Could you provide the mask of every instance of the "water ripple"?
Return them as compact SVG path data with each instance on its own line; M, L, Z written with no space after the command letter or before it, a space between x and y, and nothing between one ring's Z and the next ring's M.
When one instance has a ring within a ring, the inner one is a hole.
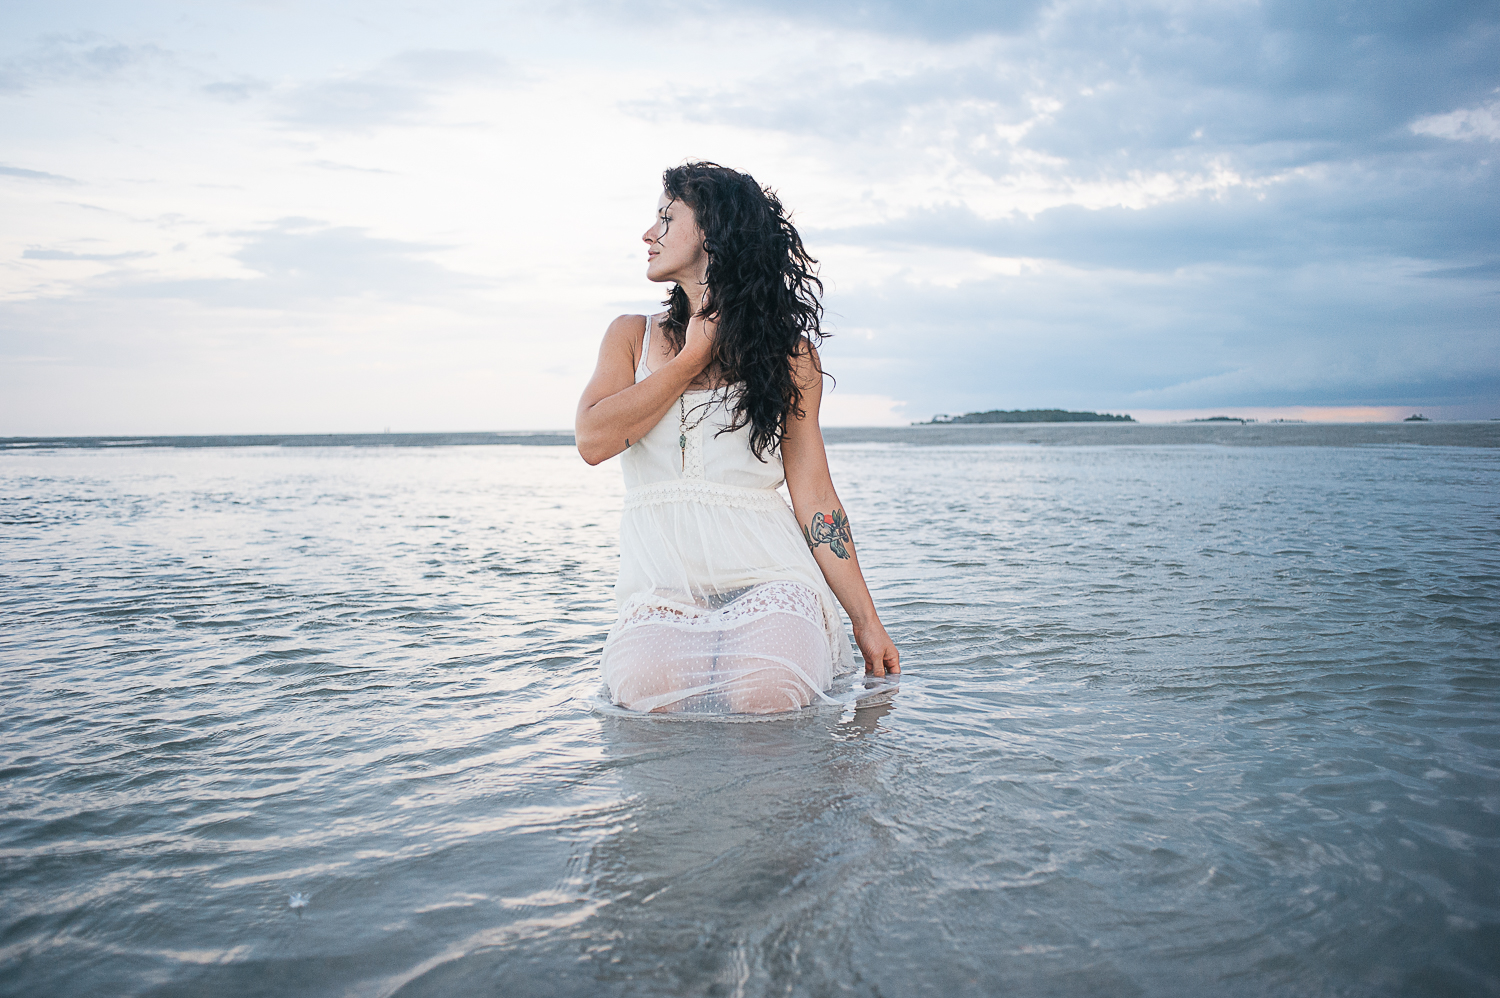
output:
M1500 456L1465 448L863 446L830 451L874 590L910 671L898 693L758 724L692 724L631 717L600 703L596 656L611 619L619 478L557 447L13 450L0 457L1 676L0 992L9 995L879 994L1494 994L1500 991L1500 655Z

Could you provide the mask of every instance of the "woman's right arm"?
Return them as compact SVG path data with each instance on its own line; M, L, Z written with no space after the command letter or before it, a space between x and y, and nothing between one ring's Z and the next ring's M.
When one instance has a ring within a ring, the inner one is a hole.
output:
M622 315L612 322L603 338L596 369L581 398L575 420L575 437L578 451L588 465L596 465L620 453L655 427L711 359L712 324L697 316L690 319L682 352L639 383L635 382L636 350L645 330L640 315Z

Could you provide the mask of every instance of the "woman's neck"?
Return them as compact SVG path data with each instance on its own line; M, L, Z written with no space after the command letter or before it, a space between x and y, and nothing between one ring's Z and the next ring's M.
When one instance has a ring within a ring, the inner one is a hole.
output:
M690 315L695 315L701 309L706 292L706 284L694 282L687 282L679 284L687 297L690 305Z

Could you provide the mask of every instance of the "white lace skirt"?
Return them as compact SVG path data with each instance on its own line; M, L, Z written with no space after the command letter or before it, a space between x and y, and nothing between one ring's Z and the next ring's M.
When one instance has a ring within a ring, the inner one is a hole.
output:
M703 481L676 481L630 490L621 526L620 615L605 644L601 664L613 701L634 710L733 713L766 713L797 709L823 697L835 677L853 671L853 658L836 602L801 535L791 510L775 491L737 488Z

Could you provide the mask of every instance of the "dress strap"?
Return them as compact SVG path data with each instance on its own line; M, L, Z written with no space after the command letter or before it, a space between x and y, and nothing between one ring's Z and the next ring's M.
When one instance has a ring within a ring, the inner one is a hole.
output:
M649 375L650 369L647 363L651 341L651 334L652 316L648 314L646 318L642 343L641 356L636 373L636 380L641 381L643 374Z

